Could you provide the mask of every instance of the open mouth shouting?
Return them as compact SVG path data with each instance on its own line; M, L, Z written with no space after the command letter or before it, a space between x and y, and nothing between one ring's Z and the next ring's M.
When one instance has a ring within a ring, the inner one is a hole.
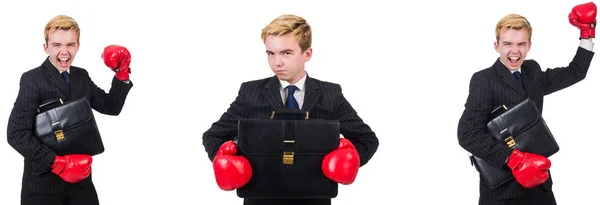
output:
M515 56L510 56L509 55L508 60L510 63L512 67L517 67L519 66L518 63L521 59L521 57Z
M70 59L70 57L58 57L57 59L57 63L58 62L60 67L68 67Z

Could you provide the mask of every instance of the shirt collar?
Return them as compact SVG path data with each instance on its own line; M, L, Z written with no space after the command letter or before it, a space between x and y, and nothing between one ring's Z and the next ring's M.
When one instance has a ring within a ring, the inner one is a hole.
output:
M513 73L517 71L521 73L522 73L521 70L520 66L518 69L518 70L515 71L511 70L510 69L511 73Z
M299 81L294 84L298 89L299 90L303 91L305 87L305 83L307 75L306 72L304 75ZM281 80L279 80L281 85L281 89L286 89L287 86L291 84L287 81Z

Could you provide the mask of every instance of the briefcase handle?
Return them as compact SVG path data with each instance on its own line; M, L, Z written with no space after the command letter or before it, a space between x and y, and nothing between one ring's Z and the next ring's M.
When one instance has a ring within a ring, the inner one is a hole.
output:
M307 120L309 119L309 113L308 111L304 111L297 109L286 108L282 108L275 111L272 111L270 119L274 119L275 115L303 115L305 116L304 119Z
M61 98L58 98L54 99L50 99L43 102L38 106L37 111L39 113L46 110L44 109L51 106L52 106L58 103L60 103L60 105L64 104L64 102Z

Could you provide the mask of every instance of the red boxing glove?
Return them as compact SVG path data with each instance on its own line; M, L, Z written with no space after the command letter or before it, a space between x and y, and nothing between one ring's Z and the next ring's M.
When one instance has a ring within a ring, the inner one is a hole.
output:
M51 166L52 172L60 176L64 181L72 183L76 183L86 178L90 175L92 170L91 166L92 162L92 157L88 155L78 154L71 154L73 155L57 156L56 155L53 165Z
M225 191L230 191L241 187L248 183L251 178L252 174L251 166L249 162L245 157L241 156L235 156L236 152L237 152L236 145L233 141L230 140L221 145L213 161L213 167L217 184L218 184L219 188Z
M110 45L105 47L104 51L101 56L103 59L105 64L115 72L116 72L116 78L122 81L129 80L129 75L131 72L129 67L131 60L131 56L129 52L125 47L117 45Z
M360 165L360 159L358 153L355 148L353 144L348 140L344 138L340 138L340 143L338 149L333 151L325 156L322 162L322 169L325 176L330 179L338 183L346 185L352 184L357 176Z
M573 7L572 11L569 15L569 22L574 26L580 29L580 39L595 38L596 16L597 10L596 6L592 1L587 3L578 5Z
M540 155L529 153L522 152L518 150L514 149L507 162L508 167L510 167L515 178L523 187L528 188L532 188L541 184L545 182L549 178L548 170L551 166L551 162L545 157Z

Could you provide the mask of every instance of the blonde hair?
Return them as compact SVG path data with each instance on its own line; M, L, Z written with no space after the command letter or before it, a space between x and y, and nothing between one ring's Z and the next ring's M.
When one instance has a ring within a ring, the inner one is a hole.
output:
M497 24L496 27L496 41L498 41L501 33L509 29L521 30L525 30L529 35L529 36L528 40L531 41L532 32L532 28L528 20L523 16L516 14L509 14L501 19Z
M80 29L76 21L71 17L64 15L58 15L53 18L46 24L44 32L44 36L46 43L48 42L48 38L49 34L54 32L57 30L73 30L76 32L77 38L77 43L79 43L80 31Z
M289 14L285 14L278 17L269 23L262 31L261 36L264 43L268 35L273 35L280 36L288 34L293 34L296 40L301 48L302 52L311 47L312 37L311 27L304 18L295 15Z

